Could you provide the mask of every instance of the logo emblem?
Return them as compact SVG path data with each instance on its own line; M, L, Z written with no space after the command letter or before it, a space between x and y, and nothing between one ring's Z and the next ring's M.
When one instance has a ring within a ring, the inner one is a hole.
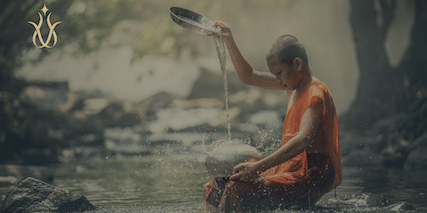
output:
M56 22L52 25L50 21L50 17L52 13L50 11L47 17L47 23L50 30L47 38L45 42L43 39L40 30L43 23L43 17L40 12L38 12L39 16L39 23L37 24L31 21L28 21L28 23L33 25L35 29L32 38L33 43L36 47L41 48L45 47L47 48L51 48L55 46L57 42L57 35L54 29L57 25L61 23L61 21ZM46 11L47 13L48 9L45 4L44 6L41 10L44 12L44 16L46 16ZM36 41L36 37L38 37L38 39L41 45L38 45ZM51 42L51 40L53 36L53 43L51 46L47 45Z

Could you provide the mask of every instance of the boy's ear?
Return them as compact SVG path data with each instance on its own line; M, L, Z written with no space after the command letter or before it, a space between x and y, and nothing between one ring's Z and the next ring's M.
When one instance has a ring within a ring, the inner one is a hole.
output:
M293 62L293 65L296 70L301 71L303 66L303 62L301 58L297 57L296 57Z

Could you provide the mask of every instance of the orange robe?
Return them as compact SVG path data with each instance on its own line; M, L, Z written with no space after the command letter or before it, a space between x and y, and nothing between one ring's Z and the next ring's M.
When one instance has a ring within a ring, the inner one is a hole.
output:
M287 204L294 200L305 198L311 199L311 203L318 201L324 194L330 191L342 182L341 163L339 144L338 124L334 101L330 92L326 85L321 81L313 79L312 83L299 94L287 114L284 123L282 139L282 146L292 138L298 134L302 117L305 111L313 104L320 100L322 104L322 119L316 134L314 143L321 143L321 150L314 154L307 154L306 150L291 159L277 166L271 168L260 174L266 179L261 183L245 183L238 181L228 181L227 185L224 185L225 188L218 191L218 187L213 187L214 179L205 185L205 191L204 200L214 206L218 205L225 212L239 205L238 201L230 201L234 195L242 200L245 196L240 192L247 191L247 194L252 194L246 198L256 201ZM331 174L331 179L323 176L328 174ZM211 191L217 191L216 195L211 193ZM327 181L327 183L320 183L323 181ZM266 193L266 191L271 191L271 193ZM218 181L214 183L218 185Z

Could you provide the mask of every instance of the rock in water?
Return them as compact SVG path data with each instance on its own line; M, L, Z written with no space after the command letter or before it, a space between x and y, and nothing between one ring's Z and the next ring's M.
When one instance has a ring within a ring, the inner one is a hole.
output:
M393 204L387 207L386 209L390 211L394 211L411 210L415 210L415 207L414 207L410 204L404 201L401 201L401 202Z
M254 147L243 143L243 142L235 140L230 141L226 141L222 142L216 147L209 152L206 159L206 168L209 174L214 178L223 177L227 177L231 176L233 171L233 167L243 162L248 162L261 160L263 157L261 153Z
M3 164L5 165L0 165L0 176L13 176L17 178L19 182L20 181L28 177L32 177L48 183L52 183L53 179L53 175L52 171L48 168L43 166L35 166L23 165Z
M95 209L95 207L83 196L55 186L51 185L39 180L30 177L23 180L9 192L0 210L3 213L34 212L81 212Z

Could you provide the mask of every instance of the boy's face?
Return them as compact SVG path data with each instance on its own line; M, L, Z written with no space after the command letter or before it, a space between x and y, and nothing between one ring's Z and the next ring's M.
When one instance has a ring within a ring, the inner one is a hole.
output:
M279 61L276 56L271 59L266 61L271 73L276 77L276 82L280 84L285 90L295 90L300 82L301 79L298 77L297 73L299 73L298 67L300 67L295 64L295 60L291 67L284 63L279 62Z

